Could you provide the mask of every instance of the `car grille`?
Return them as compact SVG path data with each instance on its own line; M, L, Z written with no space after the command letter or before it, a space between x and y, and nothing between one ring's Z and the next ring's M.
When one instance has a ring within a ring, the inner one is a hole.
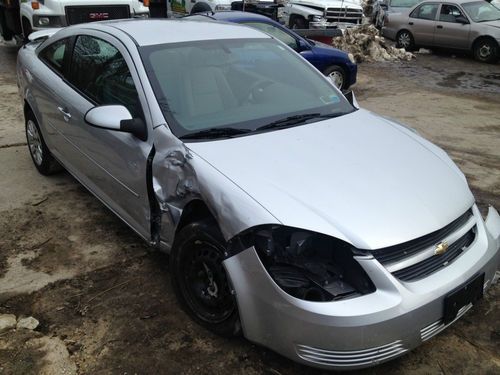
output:
M357 9L343 8L327 8L326 13L326 17L329 22L340 22L357 23L361 23L362 19L362 10Z
M114 19L130 18L130 11L128 5L118 5L114 6L69 6L65 7L67 21L68 25L78 24L82 23L105 20Z
M373 365L403 354L408 350L403 345L401 339L379 347L374 347L362 350L348 351L334 351L321 349L303 345L297 345L296 348L298 356L306 361L328 366L343 367Z
M476 226L473 220L473 214L470 209L451 223L443 228L427 235L398 245L372 251L371 254L396 277L403 281L412 281L420 279L429 275L448 265L461 255L474 241L476 234ZM433 251L434 246L451 236L456 236L452 243L450 240L449 246L446 252L441 255L435 255ZM430 255L423 258L418 256L428 251Z

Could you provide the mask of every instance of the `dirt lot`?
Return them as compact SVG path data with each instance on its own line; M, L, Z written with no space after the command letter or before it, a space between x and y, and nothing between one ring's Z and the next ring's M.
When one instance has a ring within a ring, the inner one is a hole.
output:
M48 178L38 175L31 163L25 143L21 107L15 82L16 49L0 43L0 212L0 312L37 318L41 324L35 331L19 330L0 333L0 374L144 374L148 373L225 374L311 374L317 371L296 364L243 339L226 340L213 335L191 322L177 305L170 286L166 256L151 251L135 235L67 174ZM356 93L362 106L410 125L446 150L465 172L483 212L488 203L500 208L500 65L482 65L467 58L444 55L420 55L412 62L361 64ZM407 373L417 374L500 373L500 288L497 284L477 306L451 328L402 358L360 373L368 374Z

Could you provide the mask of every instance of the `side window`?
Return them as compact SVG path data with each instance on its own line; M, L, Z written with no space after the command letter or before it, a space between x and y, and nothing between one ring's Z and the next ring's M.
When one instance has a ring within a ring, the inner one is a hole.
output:
M427 20L435 20L438 8L438 4L423 4L412 12L410 16L410 17L415 18L417 18Z
M453 5L443 4L441 8L439 19L439 21L456 23L456 17L462 16L464 15L460 12L459 8Z
M297 49L297 43L296 39L284 31L277 27L273 25L267 23L261 22L245 22L244 24L264 32L274 37L294 49Z
M73 52L71 68L70 81L75 87L99 105L124 105L131 113L133 117L142 117L142 111L137 91L134 84L132 77L125 60L119 51L114 46L103 40L95 37L84 35L77 37Z
M55 42L44 48L39 54L39 58L43 61L48 65L58 72L62 74L64 70L64 58L68 43L68 39L66 38Z

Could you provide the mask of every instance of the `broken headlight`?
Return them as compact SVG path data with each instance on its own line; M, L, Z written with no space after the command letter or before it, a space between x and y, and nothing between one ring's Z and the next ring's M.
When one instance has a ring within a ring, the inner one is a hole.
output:
M254 246L264 266L274 281L287 293L297 298L310 301L329 301L350 298L374 292L375 288L367 274L353 256L353 247L345 242L326 235L299 229L281 226L259 226L243 233L231 241L229 250L233 252L238 248L242 250Z

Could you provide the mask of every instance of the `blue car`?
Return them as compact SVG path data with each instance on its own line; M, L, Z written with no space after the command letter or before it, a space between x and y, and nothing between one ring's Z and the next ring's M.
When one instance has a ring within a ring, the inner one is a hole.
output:
M342 51L325 44L305 39L294 32L269 18L261 15L246 12L234 11L222 11L214 13L206 13L189 16L186 18L205 20L208 18L215 20L244 24L255 28L267 33L283 42L299 53L326 76L330 78L335 85L343 91L345 91L356 82L357 70L357 66L355 62L350 59L348 54Z

